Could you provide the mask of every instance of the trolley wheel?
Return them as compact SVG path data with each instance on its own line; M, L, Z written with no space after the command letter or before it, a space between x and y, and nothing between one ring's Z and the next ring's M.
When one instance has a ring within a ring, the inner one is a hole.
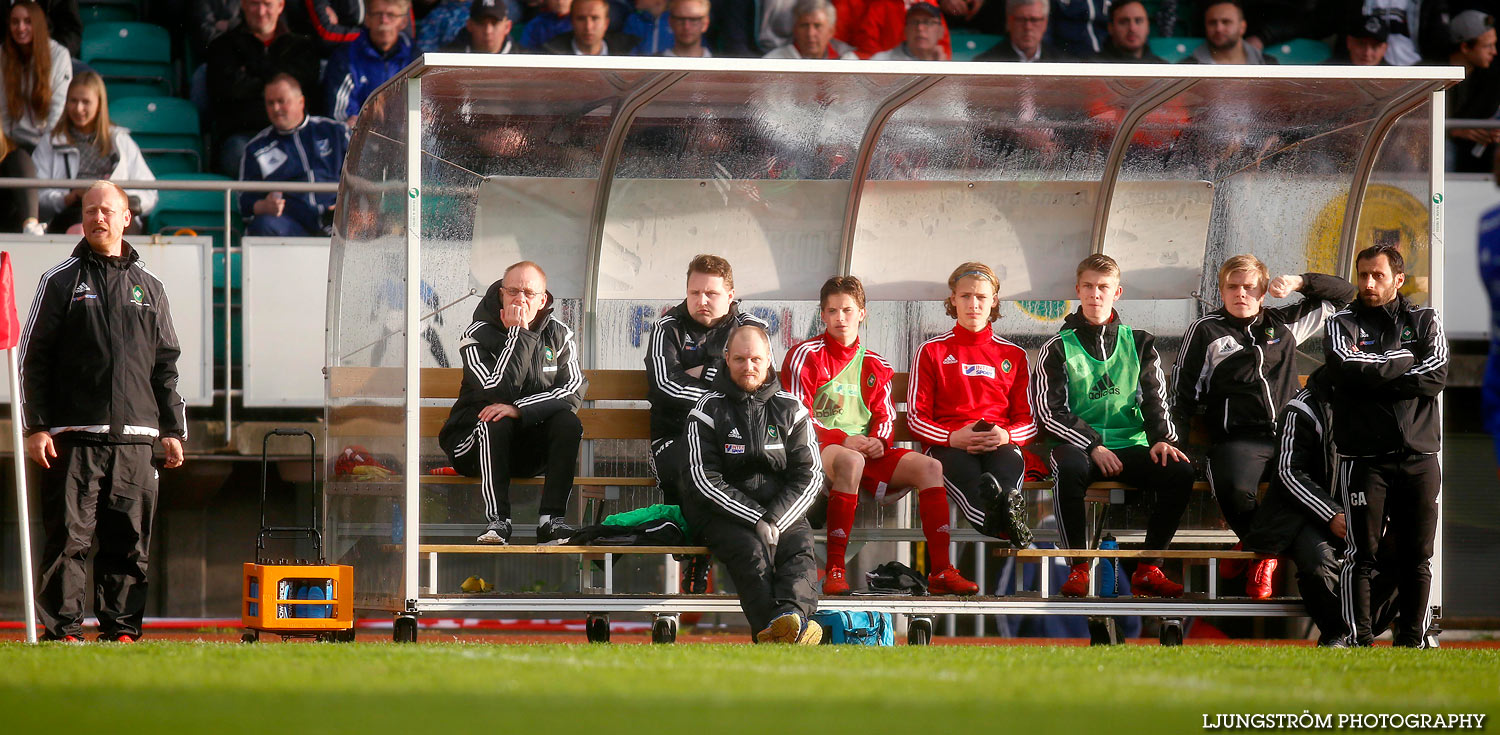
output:
M678 629L678 620L676 615L659 615L653 620L651 638L652 643L661 644L675 643Z
M259 635L258 631L249 631L242 634L241 638L241 642L245 644L251 644L259 642Z
M350 643L355 642L356 638L355 629L351 628L350 629L335 632L330 634L333 641L340 643Z
M912 616L908 621L908 645L919 646L930 645L933 629L933 620L929 617Z
M1117 645L1123 642L1118 626L1114 618L1110 617L1091 617L1087 620L1090 637L1090 645Z
M1176 618L1165 618L1161 620L1159 638L1161 646L1180 646L1183 642L1183 620Z
M590 614L586 619L586 626L585 630L588 641L592 643L609 643L610 636L609 620L607 614Z
M417 621L415 617L403 615L395 618L393 629L393 640L397 643L414 643L417 639Z

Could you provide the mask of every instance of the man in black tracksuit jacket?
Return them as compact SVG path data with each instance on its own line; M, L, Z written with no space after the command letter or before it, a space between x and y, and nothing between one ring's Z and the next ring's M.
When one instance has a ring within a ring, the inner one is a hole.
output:
M1184 336L1173 378L1173 411L1185 436L1191 417L1202 416L1212 442L1208 455L1207 475L1226 521L1243 541L1254 516L1260 482L1269 478L1275 442L1277 413L1297 391L1297 347L1322 333L1324 320L1354 299L1355 288L1345 279L1314 273L1270 279L1264 265L1253 256L1240 255L1226 261L1218 277L1223 306L1191 324ZM1304 296L1298 303L1274 308L1261 308L1267 291L1277 298L1299 290Z
M1356 643L1367 644L1372 637L1371 584L1380 554L1384 549L1400 595L1393 640L1397 646L1423 647L1429 623L1430 563L1438 520L1440 425L1438 397L1446 382L1448 347L1437 311L1410 303L1398 290L1405 281L1403 256L1392 246L1371 246L1356 258L1359 301L1328 319L1324 348L1327 366L1334 375L1334 439L1340 455L1339 477L1349 514L1346 558L1353 562L1351 601Z
M86 236L68 259L43 274L21 342L21 395L27 455L42 468L40 484L45 543L37 603L47 639L81 641L86 577L85 562L93 545L97 550L94 562L94 603L101 641L138 640L147 596L148 553L159 477L152 465L153 443L161 438L168 468L181 465L187 430L184 400L177 394L179 345L163 283L149 271L121 235L131 219L125 193L109 182L97 182L85 193L83 205Z
M649 388L651 449L654 469L666 504L678 504L680 490L678 482L686 463L687 452L681 441L687 414L707 392L724 366L724 351L728 337L735 327L746 324L766 327L765 321L739 310L739 302L734 301L732 270L728 262L716 256L699 254L689 265L687 276L687 298L658 319L650 334L645 361Z
M769 344L763 328L749 326L737 330L728 345L727 366L715 376L711 391L698 400L688 415L685 438L689 458L683 475L682 510L690 526L728 570L757 642L817 643L822 634L810 617L818 605L817 562L813 549L813 535L805 515L821 491L823 480L819 445L806 407L795 397L781 389L771 364Z
M582 428L576 413L587 391L587 380L580 368L572 330L554 315L544 272L535 264L525 260L509 267L501 280L491 285L475 310L473 323L466 329L459 350L465 368L460 393L437 439L459 473L480 477L488 530L477 539L480 543L507 544L512 531L509 489L512 476L533 476L545 471L537 533L539 543L570 537L572 530L564 520L573 483Z

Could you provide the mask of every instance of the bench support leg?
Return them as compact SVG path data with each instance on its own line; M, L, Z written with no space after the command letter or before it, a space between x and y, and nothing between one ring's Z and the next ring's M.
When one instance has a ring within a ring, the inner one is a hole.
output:
M910 616L908 623L908 630L907 641L909 645L929 645L933 632L933 621L931 617L923 616Z
M428 569L428 590L429 594L437 594L439 589L438 574L438 554L434 552L427 553Z
M1162 618L1160 622L1160 629L1159 638L1161 646L1180 646L1183 642L1183 619L1179 618Z
M1218 594L1217 559L1208 558L1207 581L1207 596L1209 600L1216 600Z
M1104 616L1088 618L1088 627L1090 635L1090 645L1117 645L1124 642L1115 618Z

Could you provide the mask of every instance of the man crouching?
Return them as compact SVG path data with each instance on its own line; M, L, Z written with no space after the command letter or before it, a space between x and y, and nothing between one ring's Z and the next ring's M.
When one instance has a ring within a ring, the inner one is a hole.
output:
M817 563L813 549L813 533L804 516L821 491L823 476L817 440L806 408L794 396L781 391L773 370L768 335L759 326L745 325L735 329L724 348L727 371L716 375L711 390L689 412L685 437L689 455L683 480L683 513L715 556L727 567L757 643L818 644L823 630L809 618L817 606Z

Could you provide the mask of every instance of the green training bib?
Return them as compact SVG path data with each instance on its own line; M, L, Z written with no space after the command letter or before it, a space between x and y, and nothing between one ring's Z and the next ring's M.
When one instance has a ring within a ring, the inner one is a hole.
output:
M873 414L865 404L861 385L862 369L865 349L862 345L848 364L827 383L820 387L814 396L813 415L825 427L839 430L851 435L866 435Z
M1068 378L1069 407L1073 414L1086 422L1101 435L1103 446L1111 450L1148 444L1138 398L1140 362L1130 327L1122 325L1117 328L1117 342L1107 361L1099 361L1087 352L1079 341L1075 330L1064 330L1061 335Z

